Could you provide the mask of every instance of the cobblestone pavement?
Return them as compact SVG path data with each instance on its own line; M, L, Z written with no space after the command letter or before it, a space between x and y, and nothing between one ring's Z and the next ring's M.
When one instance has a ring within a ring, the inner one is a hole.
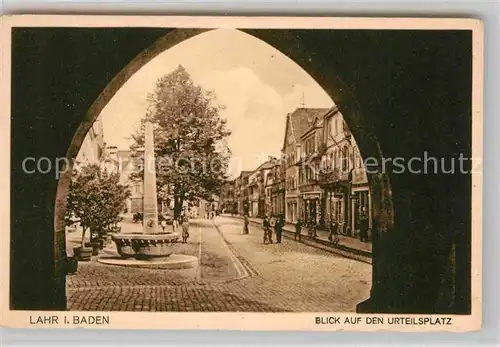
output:
M367 298L369 294L371 274L371 265L336 256L324 251L285 238L282 244L262 245L262 229L251 225L249 235L241 235L242 222L229 218L217 217L213 227L213 221L197 220L191 225L189 244L179 245L179 253L195 255L201 259L198 269L176 270L165 270L143 269L103 265L94 260L88 263L79 263L78 273L67 278L68 306L69 310L126 311L227 311L282 312L332 312L353 311L357 303Z

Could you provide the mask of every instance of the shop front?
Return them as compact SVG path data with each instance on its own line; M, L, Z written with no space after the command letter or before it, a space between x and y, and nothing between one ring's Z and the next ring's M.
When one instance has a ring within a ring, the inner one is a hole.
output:
M286 200L286 217L285 215L286 222L293 223L295 223L300 216L299 215L299 201L298 197L287 197Z
M249 212L249 216L252 217L257 217L259 212L259 201L258 197L253 197L251 201L251 207Z
M322 219L321 198L321 193L311 193L307 194L302 194L302 213L301 218L307 223L313 222L317 225L321 224Z
M367 177L366 172L363 168L358 168L353 171L351 193L351 227L354 236L358 237L362 224L361 222L363 217L368 218L368 237L371 238L372 218L372 214L371 199Z
M348 215L349 207L348 209L349 199L349 176L346 174L340 174L338 170L334 170L334 171L320 175L320 185L323 190L323 197L325 208L325 224L328 225L333 220L338 226L339 232L344 235L351 235L351 230Z
M326 218L325 222L328 224L332 221L337 224L340 232L344 235L350 234L348 225L347 220L347 201L346 197L347 195L344 187L340 186L333 186L326 189L325 192Z

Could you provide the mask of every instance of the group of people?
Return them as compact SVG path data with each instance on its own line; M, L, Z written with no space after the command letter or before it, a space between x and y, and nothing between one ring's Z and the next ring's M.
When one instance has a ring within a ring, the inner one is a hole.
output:
M281 243L283 227L285 226L285 221L283 215L274 215L272 216L264 216L262 223L263 231L264 229L263 242L264 244L273 243L272 235L274 230L276 237L276 243ZM327 225L328 235L328 240L335 245L339 244L340 238L340 227L337 221L330 217ZM369 221L367 213L364 210L360 217L360 228L359 237L361 242L368 242L368 237ZM317 221L313 218L305 223L305 227L307 227L307 232L310 237L317 238ZM302 229L304 225L303 221L299 218L295 224L294 240L301 242ZM246 214L244 217L244 223L243 234L249 234L249 219Z
M181 229L182 244L183 243L187 243L189 236L189 219L187 215L182 215L179 217L174 217L173 221L172 222L172 232L174 232L179 229ZM161 222L161 226L164 233L167 227L167 223L165 219L164 218Z
M308 235L314 238L318 237L317 236L317 224L315 219L310 219L305 225L308 229L307 228ZM295 225L295 229L294 240L298 240L300 243L301 239L302 229L304 222L299 218L296 222Z
M276 215L268 217L266 215L263 220L263 230L264 228L263 243L266 244L273 244L273 239L272 234L274 229L276 237L276 243L281 243L282 237L282 233L285 223L283 215Z
M207 211L205 214L205 219L214 219L215 216L219 216L220 215L220 211L218 210L214 210L216 211L210 211L212 212Z
M310 219L309 221L305 223L305 225L307 228L307 232L310 237L316 238L317 236L317 223L315 219ZM299 241L300 243L301 239L302 228L304 224L303 222L300 218L296 221L295 226L295 230L294 239Z

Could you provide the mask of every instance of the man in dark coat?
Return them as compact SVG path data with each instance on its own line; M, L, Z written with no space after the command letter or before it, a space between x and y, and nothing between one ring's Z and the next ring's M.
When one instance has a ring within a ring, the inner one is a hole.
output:
M285 223L282 215L280 215L275 225L275 229L277 241L277 243L281 243L282 235L282 231Z
M249 220L247 215L244 215L244 223L243 234L249 234L249 230L248 226L249 224Z
M300 218L299 218L295 224L295 229L294 240L297 240L298 237L298 241L301 242L301 236L302 222Z
M263 242L264 244L268 243L272 243L271 234L271 229L269 220L267 216L264 216L263 223L263 231L264 229L263 237Z
M369 223L368 216L365 210L363 208L363 210L360 217L360 230L359 234L360 238L360 241L364 242L368 242L368 233Z

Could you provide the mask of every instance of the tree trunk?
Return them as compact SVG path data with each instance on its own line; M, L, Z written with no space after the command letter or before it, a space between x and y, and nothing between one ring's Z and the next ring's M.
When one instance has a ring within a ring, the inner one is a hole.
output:
M181 195L179 197L179 213L182 213L184 199L184 195L182 192Z
M185 194L181 193L178 195L174 196L174 216L175 218L179 218L181 216L182 208L184 200L184 195Z
M179 218L180 216L181 209L180 198L179 196L174 196L174 218Z
M82 235L81 243L81 247L84 248L84 243L85 233L87 229L88 228L83 228Z

